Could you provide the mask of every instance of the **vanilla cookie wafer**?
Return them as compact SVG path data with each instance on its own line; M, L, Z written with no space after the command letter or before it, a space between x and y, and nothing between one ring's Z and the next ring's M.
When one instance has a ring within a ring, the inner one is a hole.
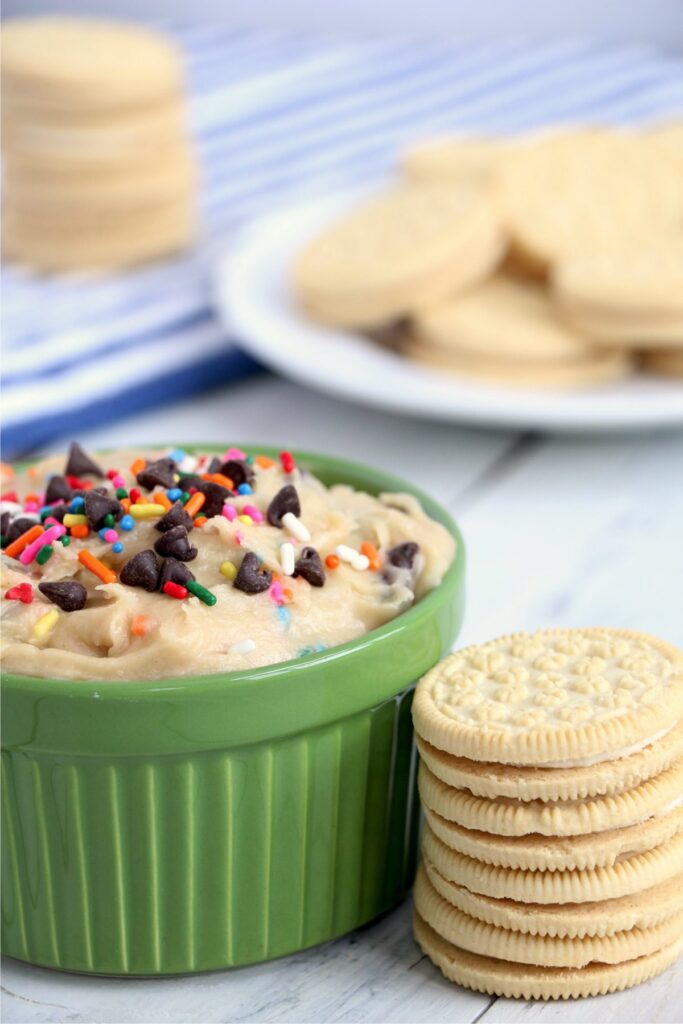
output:
M649 316L656 322L667 316L675 316L680 321L683 317L683 235L655 239L646 245L629 248L622 245L606 247L569 256L555 264L552 275L552 289L557 300L570 310L575 307L591 309L606 316L613 314L643 319Z
M642 349L646 352L668 346L679 351L683 349L683 316L679 314L666 317L650 317L618 316L614 313L606 314L602 311L597 312L591 307L577 305L570 307L564 307L562 311L565 318L597 343L613 350L626 352Z
M114 171L124 175L129 171L135 171L139 164L152 163L159 174L171 169L188 142L188 124L184 105L177 97L165 103L126 110L116 116L98 114L85 118L59 118L50 113L46 116L29 116L15 104L4 103L1 120L3 153L10 164L20 172L48 177L67 174L78 175L89 183L91 175Z
M556 904L594 902L621 897L659 884L681 873L683 869L683 833L679 833L655 849L623 858L612 866L592 869L549 872L495 867L451 850L426 825L423 837L423 850L442 876L474 892L500 899L505 898L524 903Z
M656 815L662 815L683 803L683 759L653 778L629 790L609 796L573 801L517 801L506 797L490 799L474 796L466 790L453 789L438 780L422 762L418 774L418 787L423 804L443 817L464 827L503 836L523 836L535 833L545 836L576 836L588 833L601 833L610 829L634 825Z
M445 878L423 851L422 860L426 873L437 892L449 903L471 916L496 926L533 934L560 937L577 937L609 935L635 927L650 927L683 912L683 873L657 885L622 897L594 902L557 904L523 903L509 899L489 897L472 891Z
M683 757L683 720L668 730L651 738L651 742L637 750L617 752L614 760L598 761L588 758L584 764L567 767L529 767L495 764L458 757L438 749L416 734L416 745L422 759L433 774L449 786L468 790L478 797L510 797L520 800L574 800L617 793L634 787L661 772Z
M86 227L72 223L66 234L55 227L51 229L32 218L28 220L15 210L7 209L3 224L3 253L5 257L40 269L60 271L75 269L113 269L167 255L186 246L191 239L196 229L194 212L188 203L166 203L154 209L139 210L135 218L120 216L118 225L108 218L107 228L94 222Z
M406 182L368 200L310 241L296 258L292 272L293 289L301 305L318 319L339 325L371 329L389 322L486 276L502 258L504 243L496 212L484 191L473 187L456 188Z
M422 865L418 869L414 891L415 910L441 936L458 947L476 953L511 962L554 967L583 967L592 962L616 964L649 954L669 945L683 933L683 914L674 915L654 926L643 928L634 928L607 936L588 936L580 938L538 936L488 924L466 914L443 899L433 887Z
M183 80L182 66L179 53L168 38L137 25L97 18L56 16L11 19L2 26L2 85L5 102L18 102L41 109L75 111L118 109L166 100L181 93Z
M623 132L568 132L564 135L548 136L519 149L503 160L496 178L497 196L507 228L515 245L527 260L541 270L574 253L591 252L608 245L630 247L646 244L652 239L679 231L683 210L683 191L680 187L680 172L674 161L644 144L637 136Z
M623 990L641 983L659 974L672 964L683 951L683 936L657 952L615 965L592 963L583 968L554 968L510 963L462 950L442 938L416 912L414 916L414 933L418 945L448 979L473 990L506 997L532 999L564 999L598 995Z
M522 360L477 356L467 353L441 350L425 342L418 336L409 335L402 346L403 353L416 362L438 371L459 377L485 380L499 387L521 388L527 390L562 389L603 386L626 376L633 370L633 364L626 354L621 352L595 349L575 358L562 360L554 359Z
M110 173L60 173L42 165L34 166L12 159L6 161L4 185L13 208L46 218L48 224L80 219L91 210L105 211L115 218L132 214L139 208L153 208L168 202L189 202L197 185L197 167L187 146L177 144L170 153L157 153L157 161L125 166L125 172L117 167Z
M683 803L670 813L651 818L639 824L600 832L598 837L594 833L556 838L533 834L516 837L502 836L466 828L446 819L424 806L425 817L432 831L451 849L492 865L529 870L556 871L560 870L591 869L615 864L620 857L646 851L664 843L683 829Z
M499 274L470 291L429 307L414 317L414 330L421 343L445 354L485 359L510 360L533 367L537 362L564 362L594 355L594 349L589 340L561 318L555 305L541 286Z
M569 766L586 758L608 761L627 748L650 743L652 737L683 719L683 653L667 643L634 631L603 628L585 629L549 629L532 634L515 634L458 651L438 664L419 682L413 704L413 718L418 735L438 748L461 757L503 764Z

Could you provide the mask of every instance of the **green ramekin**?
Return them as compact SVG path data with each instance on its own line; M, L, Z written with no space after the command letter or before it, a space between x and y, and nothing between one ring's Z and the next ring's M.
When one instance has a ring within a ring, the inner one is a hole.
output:
M430 498L402 480L356 463L300 452L297 461L328 484L344 482L372 493L401 490L416 495L431 516L444 524L457 540L457 555L441 584L402 616L352 642L289 662L242 672L139 682L88 682L6 675L3 681L2 940L5 954L39 965L73 971L114 975L157 975L208 970L262 961L330 940L364 924L399 903L412 884L416 861L419 806L415 791L415 758L410 710L415 682L451 647L464 612L464 546L451 516ZM214 445L186 446L186 450L220 450Z

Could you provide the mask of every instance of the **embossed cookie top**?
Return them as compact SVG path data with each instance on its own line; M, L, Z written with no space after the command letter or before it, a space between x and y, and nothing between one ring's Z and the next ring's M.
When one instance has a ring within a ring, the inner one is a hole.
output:
M605 757L633 743L643 742L683 717L683 654L663 642L635 632L604 629L542 631L532 635L517 634L457 652L432 670L419 684L413 712L418 733L441 749L473 759L525 764L556 762L588 755Z

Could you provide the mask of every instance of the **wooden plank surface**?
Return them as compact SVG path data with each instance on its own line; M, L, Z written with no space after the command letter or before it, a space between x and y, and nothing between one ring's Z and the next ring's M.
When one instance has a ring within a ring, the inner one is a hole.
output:
M217 393L201 403L186 403L85 437L87 446L179 441L281 441L283 446L315 449L372 463L410 478L444 502L458 518L465 534L468 556L468 610L460 642L477 642L508 631L554 625L603 624L648 630L683 646L683 441L680 434L555 439L423 423L360 409L268 377ZM673 1024L683 1016L683 963L639 989L594 1000L542 1004L493 999L448 984L415 946L410 931L409 902L382 920L339 941L266 965L196 977L156 980L109 980L66 975L4 961L2 1015L4 1022L85 1022L89 1024L199 1022L435 1022L502 1024L591 1024L595 1021Z

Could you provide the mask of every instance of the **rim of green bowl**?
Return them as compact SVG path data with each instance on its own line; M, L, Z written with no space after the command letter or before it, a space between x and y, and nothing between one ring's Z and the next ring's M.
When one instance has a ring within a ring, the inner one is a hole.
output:
M404 492L416 496L427 514L445 526L457 543L454 559L440 583L412 607L387 623L355 639L320 652L251 669L205 674L163 677L158 679L104 680L86 680L31 676L6 672L2 674L3 688L26 692L46 691L52 696L87 697L95 691L103 698L131 698L133 687L136 700L152 697L162 692L180 695L186 689L196 696L207 695L218 688L225 690L248 684L254 686L274 680L291 672L316 671L322 666L368 647L387 641L399 631L418 626L433 613L443 600L454 593L464 579L465 547L459 527L448 511L427 493L399 476L358 461L292 448L297 465L312 472L326 483L346 483L374 494L382 492ZM213 443L149 443L144 449L151 451L177 447L187 452L223 452L226 446ZM269 445L249 443L234 445L239 448L277 458L280 450ZM28 465L38 460L26 459L19 466ZM107 448L96 451L105 454L117 449Z

